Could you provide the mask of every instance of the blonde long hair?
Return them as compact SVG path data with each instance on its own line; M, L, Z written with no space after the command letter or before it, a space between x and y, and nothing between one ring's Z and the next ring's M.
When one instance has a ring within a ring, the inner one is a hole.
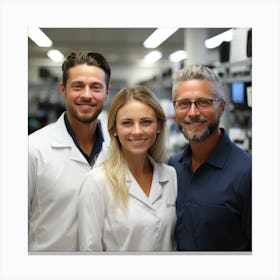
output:
M120 90L114 97L111 104L108 116L108 129L111 143L110 145L108 159L104 164L105 174L112 192L114 202L121 205L126 212L128 208L128 191L127 180L128 166L123 156L120 143L118 137L114 136L117 114L120 108L130 101L135 100L139 101L151 107L155 111L157 119L161 127L161 131L157 136L155 143L150 147L149 154L156 162L162 162L164 155L164 141L166 117L164 112L159 102L153 92L144 86L135 86L133 87L126 87Z

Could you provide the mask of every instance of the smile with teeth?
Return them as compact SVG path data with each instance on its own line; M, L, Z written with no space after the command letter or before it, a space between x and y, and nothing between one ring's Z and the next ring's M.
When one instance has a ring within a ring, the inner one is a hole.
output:
M187 125L192 126L199 126L203 124L203 122L190 122L192 123L187 123Z
M185 124L189 126L193 126L194 127L202 125L206 122L205 120L201 120L199 121L186 121Z
M131 139L128 141L135 145L141 145L145 143L146 141L146 139Z
M83 110L89 110L93 108L95 106L92 104L78 104L79 108L81 108Z

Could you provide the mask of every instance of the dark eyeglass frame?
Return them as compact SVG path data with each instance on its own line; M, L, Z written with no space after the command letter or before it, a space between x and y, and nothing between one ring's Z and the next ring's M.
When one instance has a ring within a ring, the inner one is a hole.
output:
M182 111L183 110L188 110L190 109L192 104L196 104L195 105L198 110L203 110L207 109L211 106L214 101L223 101L223 99L221 98L212 99L204 98L198 98L197 100L193 101L187 99L183 99L175 100L174 99L173 104L176 110ZM185 102L185 108L183 105L183 108L178 106L178 102Z

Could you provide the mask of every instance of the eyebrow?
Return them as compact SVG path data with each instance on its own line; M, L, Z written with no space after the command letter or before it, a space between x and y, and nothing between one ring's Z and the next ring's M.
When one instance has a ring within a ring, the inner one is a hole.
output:
M154 119L153 118L152 116L147 116L145 117L141 117L140 120L150 119ZM127 118L123 117L125 118L120 118L121 121L126 120L133 120L133 118Z
M71 81L71 84L76 83L84 83L82 84L86 83L82 80L76 79L78 80L75 80ZM92 84L97 84L102 85L104 84L100 81L93 81L89 83Z

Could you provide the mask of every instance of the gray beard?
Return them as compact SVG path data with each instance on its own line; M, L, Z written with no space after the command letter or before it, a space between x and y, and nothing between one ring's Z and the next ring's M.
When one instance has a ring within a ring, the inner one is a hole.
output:
M204 132L199 136L196 135L195 132L190 135L188 135L182 126L181 131L185 137L185 138L191 142L195 142L197 143L205 141L215 130L219 125L219 119L217 122L205 128Z

